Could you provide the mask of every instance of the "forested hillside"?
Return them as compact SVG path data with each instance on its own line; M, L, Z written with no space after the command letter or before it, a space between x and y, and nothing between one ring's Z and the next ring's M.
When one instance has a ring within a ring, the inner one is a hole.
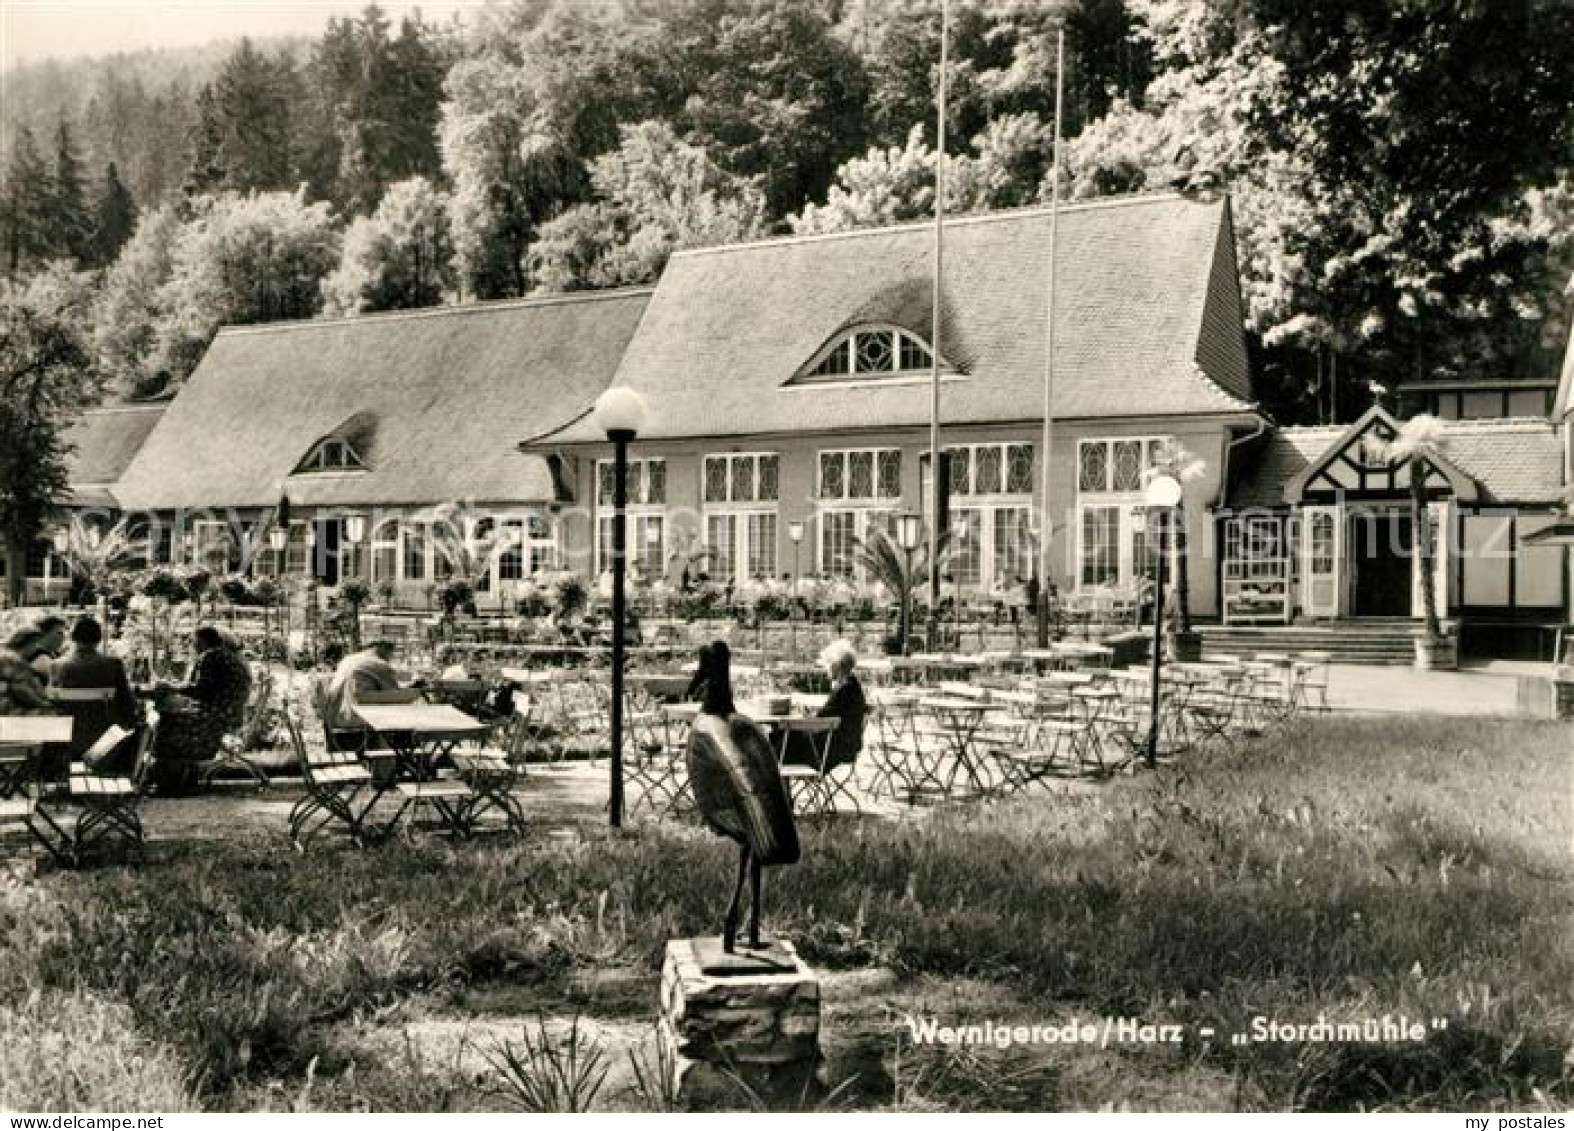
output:
M219 325L372 311L651 281L674 249L776 234L829 231L926 217L932 211L939 0L513 0L468 12L461 26L388 19L374 6L311 41L237 44L32 67L7 75L0 234L8 302L61 319L91 347L103 388L144 396L179 386ZM1397 6L1342 0L953 0L948 207L964 212L1042 203L1050 194L1056 27L1067 29L1065 192L1068 198L1168 189L1233 196L1252 343L1264 401L1285 420L1348 419L1388 385L1451 373L1503 377L1551 373L1567 325L1574 236L1574 8L1560 0L1426 0Z

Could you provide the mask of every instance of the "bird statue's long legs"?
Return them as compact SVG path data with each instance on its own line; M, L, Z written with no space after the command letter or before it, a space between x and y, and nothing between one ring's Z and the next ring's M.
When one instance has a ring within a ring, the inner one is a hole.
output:
M756 950L761 949L762 905L761 895L762 881L762 866L759 859L750 857L750 875L752 894L752 905L749 936L749 948Z
M734 890L726 912L723 936L723 951L728 954L734 954L741 899L745 878L748 873L751 860L751 851L746 843L740 846L740 852L737 876ZM759 865L755 863L755 874L757 877Z

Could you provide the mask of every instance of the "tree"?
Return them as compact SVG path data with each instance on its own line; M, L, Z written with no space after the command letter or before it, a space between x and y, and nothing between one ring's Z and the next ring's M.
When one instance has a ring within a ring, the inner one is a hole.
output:
M562 138L528 72L495 51L456 63L448 75L440 134L445 168L453 184L451 218L457 265L465 288L479 299L520 296L528 289L527 253L537 227L567 201L582 198L586 184L585 168Z
M94 317L93 340L100 364L110 385L123 397L134 398L153 394L167 382L168 376L157 369L154 354L164 310L159 298L174 273L174 252L183 226L175 206L165 205L143 215L119 255L106 272Z
M96 374L91 355L79 332L81 313L63 304L65 297L53 286L20 290L11 287L0 299L0 534L6 543L8 597L14 606L22 601L27 550L36 544L68 489L68 447L63 434L69 418L96 392Z
M221 69L212 86L212 108L215 113L219 143L219 163L223 169L223 187L239 191L268 191L289 186L294 167L291 146L291 95L295 77L290 59L285 54L270 60L257 51L244 37Z
M301 191L199 198L192 203L195 213L182 227L172 252L172 274L156 297L160 312L153 353L148 364L176 384L191 372L220 326L309 318L318 312L322 303L321 284L339 260L339 237L327 203L307 204Z
M63 117L57 125L55 156L48 199L49 230L46 239L49 254L53 257L67 258L80 265L89 259L93 226L82 169L82 163L68 122Z
M1056 31L1063 23L1067 30L1066 129L1073 137L1087 123L1105 114L1116 95L1135 96L1144 88L1148 73L1146 45L1132 38L1132 20L1124 0L952 0L948 103L951 135L959 140L979 135L996 119L1023 114L1051 121L1054 108ZM842 33L858 47L870 75L870 112L873 140L882 147L902 143L915 126L922 127L924 140L933 147L941 13L939 0L883 0L872 14L864 2L844 19Z
M1444 639L1437 608L1434 561L1436 549L1427 494L1427 481L1430 468L1438 466L1445 457L1449 442L1445 426L1437 417L1420 415L1403 422L1396 437L1383 450L1389 461L1405 467L1409 484L1411 520L1419 567L1425 632L1428 646L1436 646Z
M658 39L666 65L655 78L682 99L673 101L672 125L690 142L706 149L721 168L738 177L756 179L772 218L784 217L806 201L823 197L839 164L866 146L865 109L870 90L862 62L836 35L820 4L807 0L682 0L662 6Z
M355 214L369 214L389 184L415 176L434 178L441 169L435 134L447 64L431 30L417 18L402 19L398 36L390 37L388 20L376 5L371 5L355 20L332 19L312 52L302 77L307 107L296 134L301 168L316 194Z
M904 147L877 148L842 165L823 205L810 204L790 223L800 233L834 232L906 222L934 215L935 154L915 124ZM1047 195L1047 179L1053 156L1053 128L1028 113L999 118L972 140L976 155L965 154L948 157L946 172L946 206L949 213L958 214L1025 205Z
M339 266L323 283L324 315L336 316L439 305L454 286L453 250L449 232L445 197L426 180L418 177L390 185L373 216L355 218L345 233Z
M227 172L224 162L224 130L216 97L211 85L204 85L197 93L194 108L194 118L187 138L186 153L186 171L181 186L181 192L187 198L219 191L225 184Z
M31 129L24 127L17 131L5 177L2 220L4 225L6 272L9 278L16 279L49 257L49 206L52 190L49 172L37 149Z
M566 290L646 283L657 277L674 250L753 239L764 233L765 200L753 183L724 172L702 148L682 142L668 124L650 121L623 128L620 148L597 159L590 175L598 200L572 209L542 227L532 259L534 276L543 290Z
M111 162L106 168L104 182L94 212L90 265L100 268L113 262L134 231L136 220L136 205L130 193L121 180L115 163Z
M1523 325L1545 319L1556 300L1557 256L1548 239L1530 235L1533 194L1567 182L1574 163L1574 59L1554 45L1574 37L1574 11L1554 0L1459 4L1437 0L1385 7L1348 0L1311 6L1256 0L1200 5L1177 0L1133 0L1158 71L1141 104L1123 102L1069 147L1077 195L1171 186L1228 187L1235 203L1250 327L1269 353L1263 368L1303 385L1284 407L1302 411L1326 366L1297 364L1271 352L1292 350L1339 365L1347 391L1416 376L1543 371L1552 361L1546 350L1527 352ZM1335 416L1361 406L1335 405Z

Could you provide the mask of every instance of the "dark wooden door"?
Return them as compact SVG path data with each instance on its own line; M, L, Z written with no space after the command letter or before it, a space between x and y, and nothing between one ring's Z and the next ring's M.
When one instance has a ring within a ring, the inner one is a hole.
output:
M1412 599L1413 539L1409 514L1394 512L1377 515L1357 515L1352 518L1350 567L1352 572L1353 596L1352 608L1355 616L1408 616L1411 611Z

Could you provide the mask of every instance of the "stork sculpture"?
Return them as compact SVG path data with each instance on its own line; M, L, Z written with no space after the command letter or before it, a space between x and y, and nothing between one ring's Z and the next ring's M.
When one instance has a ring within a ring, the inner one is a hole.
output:
M731 688L729 647L719 640L701 650L699 664L691 689L702 691L702 707L691 729L687 751L687 765L692 789L703 821L716 833L740 843L740 853L735 886L725 915L722 943L724 953L734 955L744 877L751 881L752 905L747 948L761 951L761 892L763 867L798 863L800 848L789 798L768 739L754 721L736 712Z

